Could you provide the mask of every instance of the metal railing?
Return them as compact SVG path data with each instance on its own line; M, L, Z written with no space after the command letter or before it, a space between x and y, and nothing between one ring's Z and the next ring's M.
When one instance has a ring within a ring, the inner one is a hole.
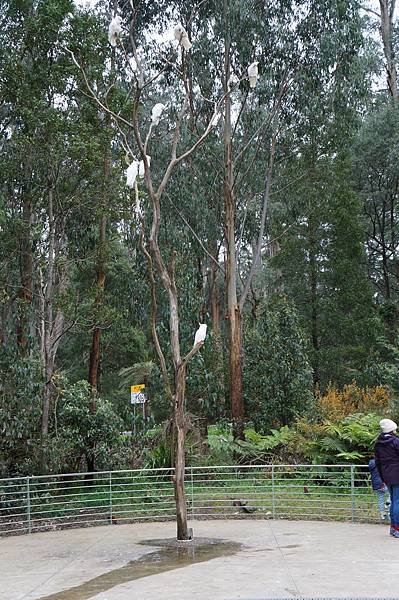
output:
M187 513L191 519L248 517L265 518L340 520L356 522L373 522L379 519L376 496L372 490L367 466L349 465L281 465L187 467L186 472ZM80 473L0 479L0 535L28 533L53 529L103 524L113 524L140 521L170 520L174 518L173 469L141 469L137 470L88 473Z

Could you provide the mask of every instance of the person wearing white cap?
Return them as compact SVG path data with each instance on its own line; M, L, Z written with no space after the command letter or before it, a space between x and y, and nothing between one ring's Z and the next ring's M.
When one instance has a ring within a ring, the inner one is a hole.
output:
M382 419L380 422L381 433L378 438L375 445L375 459L377 469L382 480L388 487L391 499L390 514L391 521L390 534L394 537L399 539L399 439L396 434L397 425L392 419Z

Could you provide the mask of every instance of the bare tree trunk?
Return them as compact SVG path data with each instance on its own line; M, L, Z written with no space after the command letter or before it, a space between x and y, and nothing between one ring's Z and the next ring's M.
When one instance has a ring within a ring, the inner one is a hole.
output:
M54 304L55 286L58 285L58 291L63 291L65 287L65 266L61 267L57 274L55 263L63 248L62 240L64 235L63 226L57 231L56 222L54 216L54 192L53 183L49 180L48 199L48 218L49 226L47 266L45 279L42 283L42 299L41 304L43 311L41 327L41 344L44 376L45 380L42 398L42 412L41 427L42 445L41 468L44 473L47 469L46 447L49 428L49 420L55 360L61 338L63 334L64 316L59 308L54 316Z
M210 261L209 286L209 302L213 332L215 336L220 336L221 332L221 315L220 296L218 283L219 271L217 263L218 261L218 245L216 240L213 240L210 254L216 259Z
M91 412L95 415L97 408L96 395L97 395L99 379L99 371L101 356L101 328L98 322L100 310L104 303L104 296L106 277L106 236L107 220L106 209L108 202L108 185L110 170L110 156L108 150L103 162L103 207L99 225L99 242L97 258L97 268L96 295L94 309L94 315L95 323L92 334L92 342L89 360L88 381L92 389L91 408ZM90 473L95 471L95 460L94 456L95 448L95 442L91 449L91 453L86 454L87 470Z
M97 267L97 273L95 311L97 314L103 303L106 276L105 274L105 257L106 235L106 229L107 219L105 213L100 218L99 233L99 247ZM93 392L97 392L98 388L98 379L100 359L100 349L101 329L97 322L93 329L91 350L90 355L88 381L92 388ZM94 413L96 409L95 398L93 393L93 398L92 409Z
M50 181L48 193L48 204L49 238L46 279L44 297L44 341L43 345L44 351L44 366L45 384L43 392L42 417L41 431L43 447L45 444L45 440L48 434L49 424L49 412L51 393L51 381L54 367L52 343L53 305L54 268L55 256L55 228L53 198L53 189L52 184Z
M153 266L153 261L151 256L146 247L144 239L144 218L142 218L140 237L140 246L147 261L147 270L149 279L151 298L151 332L154 345L160 364L161 371L164 383L166 394L169 401L173 402L173 394L167 368L165 357L161 347L156 327L157 319L157 300L156 285ZM136 194L138 198L138 188L136 182Z
M177 534L178 539L188 539L189 535L187 526L186 499L184 484L184 454L185 432L184 401L185 373L186 365L203 344L197 343L182 360L180 352L178 299L174 268L176 253L172 253L170 264L166 266L159 247L158 237L161 219L161 208L160 201L175 166L194 152L203 142L212 130L212 121L189 149L177 157L177 148L180 131L180 127L188 106L187 97L183 104L174 131L171 149L171 158L156 192L151 177L147 155L147 146L151 135L152 127L151 125L144 144L140 134L138 113L140 101L140 87L137 87L133 103L132 122L135 138L144 166L145 180L148 196L152 206L152 221L149 242L150 255L168 297L169 309L169 336L171 353L175 378L175 392L173 400L173 408L174 428L177 435L175 450L176 454L175 463L176 470L175 483L175 495L178 527ZM160 346L156 343L156 348L162 364L162 353ZM138 82L144 81L142 70L139 67ZM136 44L131 34L131 41L134 54L136 55ZM147 260L152 273L152 262ZM153 312L156 305L153 301ZM182 62L185 62L183 53ZM74 60L75 64L79 67L78 63Z
M216 364L214 366L215 375L218 380L220 388L220 398L218 399L220 406L220 414L226 417L226 398L225 371L223 345L221 325L221 316L223 307L221 305L221 295L219 287L219 270L216 262L211 261L210 267L209 288L209 302L213 333L213 342L216 356L215 357ZM217 242L215 240L211 252L215 259L218 259L219 250Z
M394 22L393 24L396 0L379 0L380 6L380 14L381 18L380 31L383 44L383 48L386 61L387 81L389 90L392 97L395 102L399 101L397 74L395 60L395 54L393 44Z
M186 368L183 362L178 369L176 375L174 405L174 442L175 446L174 453L174 466L175 470L174 475L174 487L176 508L177 530L177 540L189 540L189 534L187 520L187 510L186 495L184 483L185 477L185 443L187 427L184 411L185 385Z
M236 260L235 237L234 200L230 194L228 184L225 189L226 231L226 280L227 302L227 311L229 335L229 360L230 382L230 396L234 438L244 439L244 421L245 413L242 392L242 340L241 313L237 298L237 283Z
M313 382L315 389L320 382L319 361L320 344L319 323L318 296L317 287L318 282L317 271L317 260L316 256L317 252L316 241L316 226L311 217L310 216L309 225L309 283L311 319L311 335L313 350Z
M30 198L25 197L23 201L22 216L23 226L21 234L19 263L21 284L18 293L19 304L18 308L17 343L22 351L26 351L28 342L29 322L29 314L32 301L33 291L33 266L32 243L30 230L32 223L32 203Z
M225 68L224 72L225 110L224 137L224 155L225 165L224 188L225 220L226 262L226 277L227 311L229 335L230 396L234 438L244 439L244 421L245 413L242 392L242 342L241 311L237 297L237 264L235 240L235 207L232 147L231 100L229 89L230 69L230 36L228 20L228 1L224 0L224 10L226 23L225 44Z

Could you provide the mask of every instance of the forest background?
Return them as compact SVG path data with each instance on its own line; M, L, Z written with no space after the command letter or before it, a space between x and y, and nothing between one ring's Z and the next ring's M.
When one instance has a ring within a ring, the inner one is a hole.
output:
M0 147L0 468L1 476L171 465L171 405L177 370L171 341L170 296L155 265L150 233L154 211L148 179L161 183L175 138L179 157L201 139L201 143L175 166L163 191L158 239L165 265L179 299L179 341L184 353L190 353L198 323L208 323L207 339L188 365L185 397L188 463L195 464L266 461L365 462L383 415L398 419L399 236L398 189L399 126L396 48L399 43L394 1L382 0L372 5L354 0L234 0L106 1L73 3L69 0L1 0L0 59L1 136ZM147 132L155 103L166 105L159 123L151 130L150 161L134 190L126 186L125 171L134 157L140 158L134 122ZM130 385L146 384L145 420L138 419L133 436ZM122 29L115 48L108 43L108 25L115 14L121 15ZM185 52L174 38L172 27L181 22L194 45ZM255 89L249 86L246 67L257 59L260 74Z

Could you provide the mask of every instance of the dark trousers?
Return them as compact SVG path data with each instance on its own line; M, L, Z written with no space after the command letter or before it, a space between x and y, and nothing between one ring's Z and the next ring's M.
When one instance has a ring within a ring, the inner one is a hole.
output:
M395 529L395 530L399 531L399 484L388 485L391 501L390 513L391 523L391 528Z

